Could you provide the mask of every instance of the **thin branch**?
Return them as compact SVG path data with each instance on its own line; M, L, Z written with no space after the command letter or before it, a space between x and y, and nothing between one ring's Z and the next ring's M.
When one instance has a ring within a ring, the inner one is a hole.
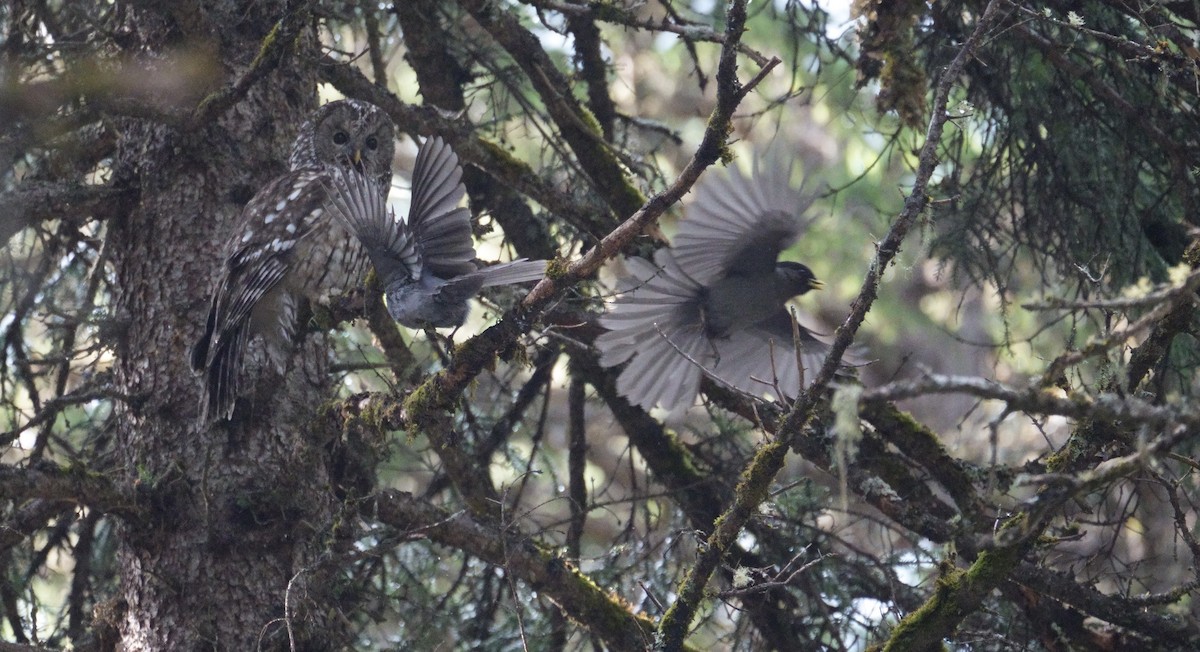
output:
M569 440L568 453L568 484L570 512L570 522L566 537L567 556L571 559L578 560L580 556L582 539L590 506L588 500L589 494L585 474L587 458L586 417L586 386L582 377L572 376L568 393L569 418L568 423Z
M1035 414L1056 415L1080 419L1100 419L1123 422L1130 427L1141 425L1157 428L1178 422L1200 427L1200 412L1193 405L1156 405L1136 397L1107 393L1090 396L1078 393L1067 395L1057 388L1014 388L992 380L977 377L930 374L916 379L895 382L882 386L865 390L862 396L863 402L895 401L935 394L965 394L981 398L1003 401L1009 409Z
M504 569L509 574L524 581L556 602L574 621L587 628L611 649L643 651L651 646L654 625L644 616L635 613L634 608L620 597L602 590L569 562L514 531L514 527L500 528L474 520L464 513L452 515L402 492L388 490L377 494L363 510L364 515L401 530L418 529L432 541L458 549Z
M577 163L594 185L598 193L617 216L630 215L646 202L640 190L631 184L619 159L605 141L595 117L581 105L570 90L572 86L568 79L560 72L535 35L523 27L516 15L503 6L486 0L458 0L460 4L512 58L523 71L538 94L558 129L562 139L573 151Z
M835 557L838 555L821 555L791 571L791 566L805 553L801 553L788 562L787 566L778 573L770 581L755 583L743 589L723 591L717 595L721 598L742 597L762 593L779 588L785 588L791 586L806 572L829 558Z
M1165 302L1178 303L1179 296L1195 292L1200 282L1200 271L1192 271L1182 282L1169 284L1147 293L1138 296L1087 301L1073 301L1057 297L1049 297L1039 302L1033 302L1021 305L1028 310L1070 310L1089 309L1124 310L1149 306L1157 306Z
M12 441L22 433L43 424L52 422L66 408L95 401L110 400L120 400L128 403L133 401L133 397L118 392L108 387L90 387L84 386L73 392L52 398L39 405L35 415L26 422L8 431L0 432L0 443L8 443Z
M1107 351L1123 344L1131 337L1161 322L1167 315L1186 302L1193 300L1196 288L1200 286L1200 272L1192 272L1183 285L1165 294L1165 298L1149 312L1125 328L1114 330L1104 336L1089 343L1079 350L1065 352L1056 358L1042 375L1041 383L1044 387L1054 385L1067 369L1091 357L1101 355Z
M723 44L727 41L727 33L715 31L707 25L696 23L672 22L665 17L659 21L639 17L614 3L594 3L582 4L553 0L530 0L530 4L546 9L555 11L569 17L579 15L593 15L601 21L646 31L671 33L679 36L690 45L694 42L707 42ZM770 58L738 40L737 51L746 56L760 66L766 66ZM670 12L674 21L681 21L674 12Z
M370 62L376 85L386 88L388 84L387 66L384 60L380 39L379 19L377 13L378 3L365 1L357 3L363 14Z

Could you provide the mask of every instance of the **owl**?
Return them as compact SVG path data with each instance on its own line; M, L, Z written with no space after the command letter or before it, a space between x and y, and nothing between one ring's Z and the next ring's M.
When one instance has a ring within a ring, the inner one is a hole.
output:
M328 103L316 110L302 126L291 150L288 172L265 185L243 209L226 246L223 273L213 293L204 331L191 350L191 366L204 374L203 420L231 419L239 392L239 380L248 343L261 337L269 360L283 374L297 334L297 320L307 302L351 289L363 273L367 259L354 235L332 216L332 174L365 175L376 191L385 194L390 187L395 127L381 108L355 99Z

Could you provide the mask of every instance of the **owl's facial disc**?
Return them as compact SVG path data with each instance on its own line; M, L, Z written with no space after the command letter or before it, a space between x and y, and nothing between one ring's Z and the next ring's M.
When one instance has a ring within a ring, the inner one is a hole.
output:
M378 145L378 141L373 135L364 137L364 132L369 128L364 118L354 121L352 128L352 133L348 134L339 131L334 137L334 142L341 150L339 157L341 163L347 167L351 167L362 174L366 174L367 159L364 155L366 149L374 150Z

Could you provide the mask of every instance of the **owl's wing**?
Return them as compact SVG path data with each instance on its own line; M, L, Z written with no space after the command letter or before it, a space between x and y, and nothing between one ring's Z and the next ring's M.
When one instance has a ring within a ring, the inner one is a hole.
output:
M460 206L466 190L461 182L462 172L457 155L440 137L432 137L423 144L417 156L413 173L413 186L408 225L416 241L416 245L426 268L437 277L447 279L476 271L469 210Z
M207 371L205 412L206 418L231 417L237 393L237 378L241 366L242 352L249 335L250 322L256 308L268 293L275 289L293 268L292 250L300 240L316 232L326 218L324 213L327 194L320 181L320 171L303 170L285 174L263 188L244 208L239 218L239 227L230 242L231 251L226 260L224 272L211 302L204 332L194 345L190 355L193 369ZM286 330L289 326L281 316L278 328Z
M791 164L775 158L769 163L759 157L754 175L746 178L735 165L728 169L707 171L697 184L697 197L689 207L687 217L681 221L673 245L679 266L704 285L728 274L755 275L772 273L779 253L797 240L811 221L802 214L811 205L812 199L790 185Z
M330 170L328 188L330 204L338 218L355 234L363 245L385 288L395 283L419 278L423 269L423 260L412 231L386 208L386 190L375 181L355 171L338 167Z

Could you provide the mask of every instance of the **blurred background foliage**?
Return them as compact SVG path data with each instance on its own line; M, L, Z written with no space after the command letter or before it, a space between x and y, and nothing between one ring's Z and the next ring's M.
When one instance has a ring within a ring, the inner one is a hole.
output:
M1196 22L1192 5L1049 1L1033 8L1011 3L955 89L930 203L886 278L857 342L871 363L859 371L866 387L937 373L976 376L1016 385L1032 382L1059 355L1135 321L1146 308L1028 309L1046 298L1085 300L1141 295L1169 280L1193 235L1197 203ZM7 193L0 295L0 438L5 466L94 466L111 453L108 381L112 360L111 270L105 266L106 217L91 210L112 192L105 111L132 111L127 104L57 102L74 95L170 97L177 107L193 106L215 75L203 52L183 48L154 74L138 75L106 55L121 35L104 30L124 3L19 2L0 7L5 39L0 112L5 118L1 187ZM831 333L859 291L864 272L910 188L930 109L931 89L983 11L980 2L855 2L853 6L778 0L752 3L745 44L782 62L738 108L730 164L748 166L755 152L782 149L799 161L809 190L820 194L813 228L786 256L811 266L827 289L800 302L811 324ZM465 447L480 455L505 501L506 523L572 556L590 578L657 619L704 539L562 352L575 346L570 328L535 331L527 361L484 373L455 418ZM740 546L765 561L762 569L731 567L689 641L701 649L759 649L769 646L734 594L767 575L811 564L777 600L806 649L861 649L880 640L928 596L948 549L891 520L846 490L839 478L794 455ZM362 555L343 569L361 607L351 615L360 649L585 649L599 644L571 625L537 588L460 550L367 525L357 544ZM649 195L669 185L690 157L713 105L718 44L645 27L667 23L721 31L724 3L696 2L593 3L614 114L595 112L641 191ZM1032 554L1038 564L1115 597L1171 592L1194 575L1194 447L1187 444L1162 466L1084 495L1056 519L1055 541ZM113 520L79 506L53 515L29 537L0 534L0 637L57 647L80 640L93 606L115 592ZM545 108L516 63L452 2L437 5L474 130L533 167L584 207L596 204ZM1043 471L1046 458L1065 444L1074 424L971 396L936 394L901 403L971 470L997 519L1032 494L995 478ZM379 63L389 91L410 105L424 102L396 13L388 3L314 2L327 54L369 72ZM715 405L695 406L678 437L714 482L730 490L764 434ZM1086 638L1050 640L1027 604L1002 590L968 618L954 639L955 649L1004 650L1064 649ZM377 485L409 491L449 510L461 507L427 441L400 432L368 443L380 462ZM505 2L585 98L590 90L580 62L568 2ZM345 394L395 389L367 328L351 324L338 344ZM1191 335L1182 335L1155 369L1155 384L1137 389L1158 404L1191 401L1198 353ZM587 397L586 528L573 537L568 441L577 391ZM1143 335L1068 369L1061 384L1073 392L1109 391ZM21 224L23 188L77 181L85 193L56 218ZM561 256L576 256L599 238L535 205L535 215ZM404 330L421 375L443 365L449 343ZM602 285L584 284L558 308L594 316L607 292ZM392 203L403 208L416 144L402 138ZM485 259L508 247L493 215L479 214L478 225ZM1153 606L1192 623L1190 591ZM478 331L499 314L484 301L456 341ZM687 201L661 222L668 239L687 212ZM3 518L14 524L31 506L4 503ZM740 78L748 80L760 67L743 56ZM341 96L324 83L323 100Z

